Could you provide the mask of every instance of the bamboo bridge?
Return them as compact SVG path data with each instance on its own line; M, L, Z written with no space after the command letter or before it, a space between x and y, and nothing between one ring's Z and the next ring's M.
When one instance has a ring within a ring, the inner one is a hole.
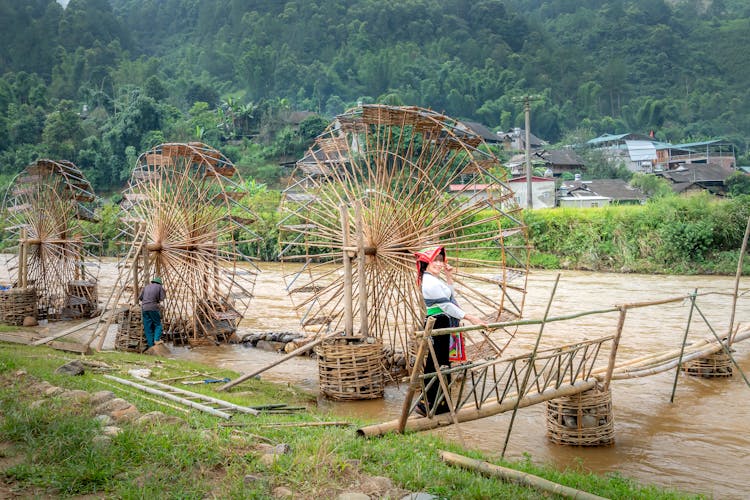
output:
M539 324L540 328L537 344L531 352L508 358L496 358L463 364L431 373L413 369L400 419L357 429L358 434L367 437L380 435L389 432L422 431L479 419L510 411L515 413L518 409L540 403L583 393L596 388L607 392L612 380L642 377L675 369L675 387L679 371L684 364L723 351L750 387L748 380L731 355L731 344L750 338L750 325L738 325L726 334L717 334L695 301L701 294L693 293L651 302L626 304L603 310L592 311L538 320L522 320L489 325L489 328ZM617 352L627 312L632 309L656 306L688 300L691 304L684 339L673 350L643 356L618 363ZM544 325L551 322L569 320L588 315L619 311L616 334L547 349L538 349ZM436 356L428 337L481 329L477 326L432 330L430 322L421 334L421 341L414 366L423 366L423 361L427 355ZM409 417L419 400L414 395L432 389L438 390L433 408L428 408L426 418ZM687 336L693 317L699 315L714 336L687 345ZM449 412L436 415L435 408L443 400L448 404ZM721 295L737 296L733 294L717 293Z

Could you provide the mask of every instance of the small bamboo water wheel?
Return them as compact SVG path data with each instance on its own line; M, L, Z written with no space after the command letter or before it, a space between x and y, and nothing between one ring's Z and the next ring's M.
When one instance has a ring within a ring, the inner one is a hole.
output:
M457 300L466 311L494 322L521 316L524 303L529 251L527 234L510 188L504 183L504 170L479 135L460 122L429 110L413 107L361 105L337 117L297 164L281 202L282 219L279 227L280 253L287 290L305 331L319 333L342 331L361 338L375 337L383 342L383 362L393 373L410 366L393 366L393 359L408 360L409 334L422 328L425 308L417 285L414 252L433 244L445 246L450 264L455 267ZM512 331L495 339L497 348L488 355L494 358L512 336Z
M14 178L4 198L5 240L14 242L17 249L7 264L15 288L33 287L36 291L36 310L33 315L40 319L61 319L88 316L97 309L97 283L100 241L93 233L94 211L97 199L90 184L81 171L72 162L41 159L27 167ZM86 288L86 293L79 293L81 288Z
M137 305L140 291L155 275L162 278L167 298L162 306L163 339L179 345L215 344L232 340L235 332L250 303L258 270L249 255L249 244L258 239L251 226L256 218L247 206L247 189L233 164L218 151L202 143L164 143L139 156L123 196L121 219L123 226L120 239L124 248L118 279L111 298L117 304L125 300L131 307L126 325L121 324L117 345L133 345L131 339L136 329L133 306Z

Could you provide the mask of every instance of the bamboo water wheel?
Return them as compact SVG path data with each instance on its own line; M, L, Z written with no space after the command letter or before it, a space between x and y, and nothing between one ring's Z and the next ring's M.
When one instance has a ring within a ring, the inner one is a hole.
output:
M202 143L165 143L139 156L123 196L121 220L123 224L122 239L127 249L120 265L120 274L113 294L117 295L115 303L122 302L123 297L131 306L137 305L140 291L155 275L162 278L167 298L162 305L163 339L178 344L199 345L230 341L250 303L258 270L249 255L249 244L258 239L251 227L255 218L247 205L247 190L233 164L218 151Z
M287 290L306 332L338 332L381 338L388 357L409 352L409 334L422 328L425 310L416 284L415 252L429 245L442 244L455 271L457 299L463 309L493 322L522 316L528 267L528 237L510 188L505 184L500 163L478 135L461 123L446 116L422 108L363 105L338 116L297 164L282 198L279 238ZM494 332L495 339L476 337L474 356L495 357L512 336L513 332ZM349 315L347 289L353 289Z
M4 197L5 240L13 242L18 250L6 263L14 286L19 288L32 287L36 289L37 319L57 319L81 317L91 314L97 307L96 288L99 269L99 239L92 233L96 198L91 185L81 171L72 162L41 159L27 167L15 177ZM77 294L77 290L86 288L87 294Z

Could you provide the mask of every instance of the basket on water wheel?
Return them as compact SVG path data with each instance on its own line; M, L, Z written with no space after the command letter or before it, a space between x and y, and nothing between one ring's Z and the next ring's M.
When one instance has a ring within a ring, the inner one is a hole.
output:
M574 446L606 446L614 443L614 430L611 399L611 389L604 392L596 388L571 396L548 401L546 417L547 423L547 433L550 440L558 444Z
M24 288L13 288L0 291L0 323L13 326L23 326L25 316L37 318L37 293L35 288L30 287Z
M697 358L686 362L681 365L682 371L692 376L697 376L705 378L732 377L733 373L732 362L730 356L723 350L710 354L704 357Z
M119 326L115 341L115 349L119 351L134 352L142 353L146 348L146 343L143 328L141 309L137 304L118 314L117 321Z
M381 398L384 394L385 379L382 361L382 340L370 337L366 339L351 337L341 337L325 341L315 349L318 356L320 392L329 398L336 400L357 400Z

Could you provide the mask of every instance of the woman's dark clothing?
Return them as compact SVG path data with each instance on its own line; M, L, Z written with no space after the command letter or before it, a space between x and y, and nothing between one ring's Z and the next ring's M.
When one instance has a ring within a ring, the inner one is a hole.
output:
M450 366L449 356L450 346L450 335L438 335L431 338L439 366ZM435 378L432 385L426 390L424 396L429 405L430 411L435 403L440 385L438 378ZM444 314L434 315L436 321L433 326L433 329L448 328L452 326L452 318ZM425 374L437 372L431 353L427 354L425 363L424 372ZM435 414L450 412L444 395L437 408ZM450 375L445 375L446 383L450 385Z

